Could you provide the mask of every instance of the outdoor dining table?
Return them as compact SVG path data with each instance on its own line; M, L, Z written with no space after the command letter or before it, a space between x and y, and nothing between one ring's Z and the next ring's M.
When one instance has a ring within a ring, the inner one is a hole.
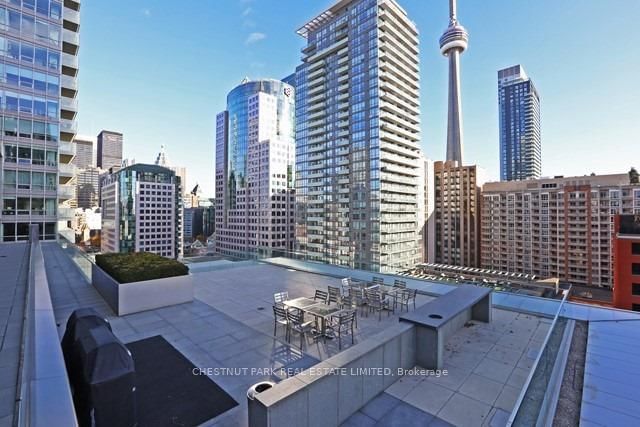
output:
M330 317L337 314L343 310L342 308L336 305L328 305L323 302L315 300L311 298L301 297L285 301L284 304L287 307L298 309L303 311L304 313L308 313L321 320L321 326L318 335L320 337L333 339L333 337L326 333L326 320Z
M322 302L315 300L311 298L303 297L287 300L283 304L287 307L295 308L296 309L303 310L307 307L318 304L322 304Z

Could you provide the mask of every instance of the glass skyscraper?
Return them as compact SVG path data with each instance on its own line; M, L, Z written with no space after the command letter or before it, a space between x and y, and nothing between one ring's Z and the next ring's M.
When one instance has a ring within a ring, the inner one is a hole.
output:
M298 33L308 41L302 51L304 63L297 68L296 161L296 233L297 249L313 260L375 271L391 271L412 266L420 259L418 213L420 137L418 31L395 0L342 0L303 26Z
M77 100L76 102L79 40L79 0L6 0L0 2L0 86L2 125L0 136L2 161L1 192L2 203L0 236L3 241L27 240L29 224L39 224L41 238L53 239L66 228L72 215L67 202L74 199L74 167L71 163L74 155L74 147L71 142L76 132ZM59 219L61 227L55 227Z
M541 143L540 120L540 100L539 95L533 83L521 65L517 65L498 71L499 122L500 132L500 172L502 181L537 179L541 174Z
M264 80L252 81L246 80L230 92L227 98L227 110L218 114L216 121L216 220L215 240L216 251L227 256L243 258L289 252L293 249L294 235L294 210L295 108L295 91L292 86L278 80Z

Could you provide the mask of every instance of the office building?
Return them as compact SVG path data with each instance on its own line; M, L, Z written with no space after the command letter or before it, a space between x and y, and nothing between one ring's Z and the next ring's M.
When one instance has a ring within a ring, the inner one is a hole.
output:
M89 209L94 208L99 206L99 177L102 171L100 169L93 167L88 167L83 169L79 169L76 174L76 204L77 208Z
M467 166L461 166L453 161L439 161L434 163L435 215L435 263L471 267L478 267L480 263L480 196L482 185L485 180L485 174L483 170L475 165Z
M161 149L155 160L155 164L161 166L168 168L176 173L176 174L180 179L182 184L181 187L181 197L183 198L185 197L186 179L186 168L184 167L171 165L165 151L165 145L161 145Z
M185 242L192 242L199 236L204 236L204 214L205 208L195 207L189 208L184 208L184 236Z
M80 2L74 0L64 1L42 0L37 2L3 2L0 8L0 20L2 31L0 38L2 62L0 88L3 93L2 111L3 125L0 140L2 146L1 187L0 238L4 241L26 240L28 236L29 224L38 224L42 239L56 239L59 232L73 239L73 233L69 228L73 213L68 202L74 198L74 187L70 185L74 175L74 167L71 163L75 153L72 141L76 133L78 52L79 48L79 14Z
M121 167L123 158L123 134L121 133L104 130L97 135L97 148L96 157L97 167L107 170L113 167Z
M640 213L633 215L616 215L614 220L613 241L613 269L614 273L613 292L613 302L615 307L627 310L640 311Z
M208 205L203 207L202 205L200 206L204 209L203 214L203 234L208 238L214 235L215 229L215 202L214 204Z
M95 138L77 135L74 139L73 142L75 146L75 156L72 162L78 169L82 169L91 167L95 167L94 156L94 142Z
M420 258L418 227L420 134L418 33L415 25L395 0L344 0L338 2L299 29L297 33L306 39L306 46L302 49L303 61L296 72L296 246L308 259L328 263L375 271L393 271L414 265Z
M101 248L102 252L152 252L170 258L182 258L182 202L180 196L180 180L173 171L160 166L144 164L134 164L108 175L103 182L101 191L102 195L101 202L102 221Z
M450 7L449 24L439 41L441 53L448 58L449 62L448 91L448 111L447 140L446 161L454 161L461 165L463 161L463 138L462 109L460 85L460 56L467 49L468 43L468 34L466 30L457 20L457 9L456 0L449 0Z
M614 215L619 214L640 214L640 185L630 183L629 174L544 178L536 180L486 183L483 187L482 200L482 268L532 274L542 277L555 277L573 284L611 288L613 282L612 259L613 255L612 240L615 236L614 228Z
M245 81L228 93L227 110L217 115L216 142L216 222L215 239L216 251L224 255L240 258L251 258L267 254L292 250L294 239L294 197L295 115L294 89L286 83L276 80Z
M540 178L541 173L541 141L540 118L540 100L539 95L533 83L521 65L516 65L511 67L498 71L499 126L500 138L500 176L503 181L534 179Z

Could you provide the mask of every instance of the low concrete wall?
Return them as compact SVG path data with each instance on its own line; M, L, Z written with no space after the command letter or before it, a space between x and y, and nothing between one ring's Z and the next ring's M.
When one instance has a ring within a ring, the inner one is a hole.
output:
M258 394L249 407L249 419L251 427L272 427L290 425L302 427L323 427L338 426L372 399L392 384L400 377L397 370L413 368L416 364L416 338L414 325L407 323L399 323L336 355L293 377L288 378L265 392Z
M24 351L24 364L22 365L19 409L19 413L14 425L25 426L65 426L74 427L78 425L77 420L56 323L41 245L38 240L39 232L38 225L30 225L30 249L27 310L25 322Z
M191 275L179 276L153 280L120 284L103 270L95 264L92 267L92 283L105 300L119 316L193 301L193 280Z

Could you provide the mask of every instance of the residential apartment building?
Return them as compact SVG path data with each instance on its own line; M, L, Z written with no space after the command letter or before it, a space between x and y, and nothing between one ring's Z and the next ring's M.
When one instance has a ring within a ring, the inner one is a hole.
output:
M97 137L97 150L96 157L97 167L107 170L113 167L121 167L123 158L123 133L104 130L99 133Z
M500 136L500 175L502 181L537 179L541 174L541 141L540 118L540 98L535 86L521 65L516 65L511 67L498 71L499 128Z
M486 268L533 274L543 277L555 277L576 284L612 288L613 282L612 259L613 255L612 240L615 236L614 215L640 213L640 184L630 184L629 174L544 178L536 180L486 183L482 195L482 267Z
M613 251L613 269L614 273L613 292L613 303L616 308L629 310L640 311L640 213L633 215L616 215L614 222Z
M58 234L68 231L67 236L73 239L73 231L68 228L74 215L68 202L74 198L73 176L75 167L71 164L75 151L72 142L76 132L78 52L79 48L79 18L80 0L69 0L64 2L51 0L31 1L0 1L0 54L2 61L0 68L0 80L2 127L0 138L2 159L0 196L2 200L0 238L4 241L27 240L29 224L38 224L43 239L56 239Z
M435 214L435 263L471 267L478 267L480 263L480 196L482 185L485 180L485 174L483 170L475 165L467 166L460 166L457 161L434 162Z
M419 222L420 246L421 254L420 261L426 263L431 263L435 262L435 190L434 162L422 155L420 159L419 193L421 196L418 211Z
M74 139L73 142L75 146L75 156L72 162L78 169L82 169L91 167L95 167L94 154L94 142L95 138L77 135Z
M415 25L395 0L341 0L297 30L307 43L302 50L303 60L296 73L296 246L308 259L374 271L392 271L412 266L420 259L418 216L419 192L420 123L418 33Z
M170 258L182 258L183 251L182 201L180 197L180 180L173 171L160 166L144 164L134 164L108 175L102 183L101 194L102 229L101 238L101 252L152 252Z
M227 256L239 258L253 258L292 250L294 241L294 209L295 104L293 87L281 81L274 80L245 81L231 91L227 98L227 110L217 115L216 142L216 207L215 244L217 252Z

